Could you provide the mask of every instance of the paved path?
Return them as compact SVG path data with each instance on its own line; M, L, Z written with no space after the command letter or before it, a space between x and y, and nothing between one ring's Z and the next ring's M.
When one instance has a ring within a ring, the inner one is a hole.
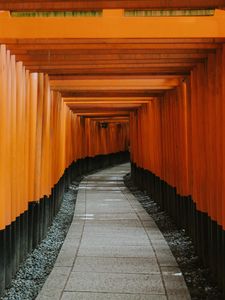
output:
M42 300L46 299L79 300L163 300L167 299L174 300L190 299L183 277L171 252L163 236L154 222L135 198L123 184L123 177L129 170L129 165L126 164L110 168L88 176L80 184L74 218L53 270L47 280L37 299Z

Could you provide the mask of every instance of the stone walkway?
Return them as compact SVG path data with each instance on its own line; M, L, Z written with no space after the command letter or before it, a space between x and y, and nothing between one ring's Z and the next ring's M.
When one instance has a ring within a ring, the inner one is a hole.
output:
M80 184L74 218L54 267L37 299L87 300L162 300L168 299L173 300L191 299L181 272L163 236L154 222L135 198L124 185L123 176L129 172L129 164L125 164L104 170L88 176Z

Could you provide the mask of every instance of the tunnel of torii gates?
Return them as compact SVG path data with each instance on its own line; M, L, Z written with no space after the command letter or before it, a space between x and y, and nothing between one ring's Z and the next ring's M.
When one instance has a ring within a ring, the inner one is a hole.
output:
M139 187L147 190L164 210L168 211L176 221L193 239L197 252L205 265L209 266L220 287L225 291L225 69L225 0L151 1L0 1L0 6L0 136L0 291L8 287L20 263L45 235L48 227L59 208L63 193L74 177L94 169L125 160L129 149L132 168L132 178ZM20 15L16 13L23 11L85 11L80 14L69 16ZM87 10L93 10L89 15Z

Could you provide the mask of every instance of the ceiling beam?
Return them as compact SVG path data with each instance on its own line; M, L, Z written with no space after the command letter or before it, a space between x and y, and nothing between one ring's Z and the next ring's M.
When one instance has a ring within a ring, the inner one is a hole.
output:
M181 43L187 44L188 43L218 43L222 40L211 37L212 38L204 38L198 37L200 38L178 38L174 39L170 38L124 38L126 39L120 38L103 39L95 38L90 39L82 38L53 38L49 39L43 38L35 39L37 38L0 38L0 43L7 44L21 44L25 46L28 45L32 45L36 43L41 44L46 44L44 45L52 44L56 45L65 44L75 45L76 44L103 44L101 43L108 44L137 44L141 43L148 44L157 44L161 43L162 44Z
M78 116L83 117L93 118L100 117L108 118L109 116L110 118L113 117L128 117L130 116L130 112L118 111L114 111L110 112L88 112L78 113L74 113Z
M79 67L81 66L89 68L92 67L100 67L103 65L107 67L107 65L114 66L119 66L123 65L125 66L134 65L141 66L145 65L147 66L157 64L157 65L164 64L173 64L192 63L196 63L204 61L204 59L188 58L176 58L154 59L148 60L150 59L130 60L110 60L112 61L106 60L87 60L83 61L79 60L79 61L75 58L70 60L66 59L65 61L64 59L58 60L53 58L53 59L47 61L45 60L32 60L30 61L22 60L25 66L29 69L33 67L34 68L39 66L44 68L48 68L48 66L56 67L58 66L62 66L66 67L68 66Z
M111 97L102 98L94 97L84 97L82 98L77 97L73 98L62 98L62 99L65 103L76 102L74 103L80 102L84 103L95 102L100 102L102 103L103 101L110 102L118 102L116 101L123 102L143 102L148 102L152 100L154 98L148 97Z
M187 8L191 9L204 8L216 8L225 7L223 0L162 0L138 0L140 1L132 0L81 0L73 1L75 0L59 1L60 0L52 1L38 0L34 1L22 0L23 1L15 0L0 0L0 10L25 11L59 11L94 10L98 10L107 8L114 9L120 8L131 9L182 9Z
M97 90L87 91L66 92L62 92L61 91L62 97L96 97L100 98L105 97L136 97L134 96L141 97L157 97L162 95L162 91L157 90L151 91L153 90L138 90L140 91L134 90L103 90L101 91Z
M221 10L217 10L214 16L194 17L127 17L123 16L123 11L119 10L107 13L101 17L78 17L80 18L42 17L35 18L27 17L21 17L19 18L7 16L4 14L0 15L0 38L88 38L213 38L224 38L225 34L225 12ZM222 4L225 0L219 0ZM9 2L4 1L2 5ZM203 3L208 0L201 0ZM177 4L182 1L177 0ZM170 1L164 0L168 3ZM198 0L192 0L193 2ZM72 1L75 3L78 1Z
M95 54L111 54L111 50L123 51L124 54L130 53L134 54L133 50L155 50L155 52L161 50L164 54L164 50L179 49L214 49L218 48L220 43L224 43L225 39L217 39L218 42L213 41L209 42L204 41L195 43L194 38L190 43L188 38L186 42L179 42L179 39L169 39L171 42L169 43L166 37L167 42L143 42L140 38L139 43L125 42L121 41L120 43L111 43L110 40L100 39L98 43L77 43L71 44L66 42L62 44L55 44L53 41L51 44L39 43L38 37L34 43L34 44L21 44L18 42L13 44L9 43L6 43L9 49L12 51L16 50L20 54L34 54L47 55L50 57L52 56L50 55L62 53L61 51L65 51L65 54L90 54L90 52L83 52L84 50L88 50ZM97 51L105 51L102 53ZM0 19L0 25L1 23L1 17ZM131 50L128 53L127 50Z
M175 75L159 74L155 74L149 73L151 74L132 74L120 75L108 74L107 77L105 75L101 74L94 75L94 76L89 74L89 75L82 76L84 75L66 74L58 74L50 75L50 79L53 80L78 80L83 79L81 80L92 79L100 79L98 80L107 79L142 79L161 78L161 79L168 78L176 78L182 76L180 75Z
M112 113L119 113L127 114L133 111L137 110L137 107L122 108L120 107L116 107L112 108L94 108L96 109L90 108L89 110L87 109L75 108L71 108L71 110L75 113L79 114L90 113L92 115L94 113L101 113L105 114Z
M51 80L50 84L52 89L68 91L71 90L96 90L96 89L100 90L111 89L111 90L116 89L116 90L121 89L158 89L154 87L160 86L169 87L173 87L177 86L180 82L182 78L180 77L176 77L172 78L161 78L141 79L122 79L124 80L118 79L119 80L114 79L108 80L110 79L94 80L96 79L88 80L69 80L65 81L61 80Z

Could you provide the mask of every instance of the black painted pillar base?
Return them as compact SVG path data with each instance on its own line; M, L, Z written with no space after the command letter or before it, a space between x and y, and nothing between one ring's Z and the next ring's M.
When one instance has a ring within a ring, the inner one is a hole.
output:
M5 277L6 259L6 245L5 236L6 232L5 230L1 230L0 233L0 291L2 291L4 290L6 285L5 282Z
M5 229L0 231L0 295L2 294L5 288L10 286L11 281L17 270L20 264L32 250L36 248L41 241L45 238L49 227L60 208L63 198L64 192L68 190L70 183L77 178L77 177L94 170L129 161L129 152L120 152L115 154L103 155L81 159L73 163L66 169L64 174L52 189L51 197L45 196L38 201L30 202L28 206L28 210L19 216L9 225Z
M184 197L179 195L174 187L172 187L154 174L147 170L142 169L131 163L131 178L135 185L137 185L140 189L148 191L148 192L156 202L160 205L161 209L165 210L175 221L178 227L183 228L192 239L197 253L205 266L210 268L214 279L222 290L225 297L225 230L216 222L209 217L206 213L198 211L195 203L191 197Z

